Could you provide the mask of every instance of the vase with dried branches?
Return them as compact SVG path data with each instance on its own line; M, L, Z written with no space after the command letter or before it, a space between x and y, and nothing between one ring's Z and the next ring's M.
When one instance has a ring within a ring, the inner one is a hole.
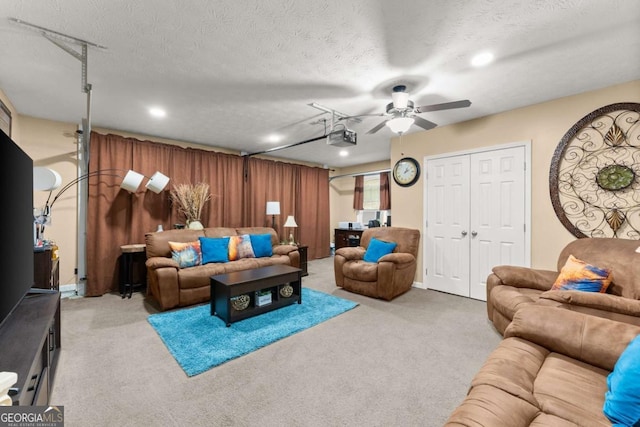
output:
M211 195L209 191L210 186L206 183L201 182L196 184L182 184L174 185L170 192L171 198L177 206L179 212L185 216L188 228L195 229L202 229L201 216L205 203L211 199Z

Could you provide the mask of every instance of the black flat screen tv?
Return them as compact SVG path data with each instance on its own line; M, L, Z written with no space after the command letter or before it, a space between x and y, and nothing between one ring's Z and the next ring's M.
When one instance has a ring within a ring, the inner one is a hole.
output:
M3 232L0 260L0 327L34 284L34 231L33 208L33 160L0 129L0 179L3 189L0 193L1 204L0 208Z

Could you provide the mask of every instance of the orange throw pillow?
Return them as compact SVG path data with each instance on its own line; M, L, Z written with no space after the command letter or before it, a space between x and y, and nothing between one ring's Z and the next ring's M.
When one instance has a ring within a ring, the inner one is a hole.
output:
M611 272L609 269L596 267L576 258L571 254L568 259L551 289L554 290L577 290L591 292L597 292L604 293L611 282Z

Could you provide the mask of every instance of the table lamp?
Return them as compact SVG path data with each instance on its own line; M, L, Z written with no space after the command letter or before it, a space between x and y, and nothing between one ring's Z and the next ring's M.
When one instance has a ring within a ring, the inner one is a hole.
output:
M287 219L284 225L284 228L291 228L293 229L297 227L297 224L295 220L293 215L288 215ZM295 245L295 241L294 237L293 230L291 230L289 236L289 244Z

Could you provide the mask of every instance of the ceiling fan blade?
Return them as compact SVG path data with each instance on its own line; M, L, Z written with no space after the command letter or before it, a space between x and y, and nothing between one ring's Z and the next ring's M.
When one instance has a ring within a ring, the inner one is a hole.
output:
M373 134L377 132L385 126L386 122L387 121L384 121L382 122L367 132L367 134Z
M429 130L434 128L438 125L437 124L430 121L417 116L413 116L414 122L414 124L426 130Z
M443 110L469 107L472 103L468 100L461 100L457 101L445 103L430 105L418 107L413 110L417 113L420 113Z

